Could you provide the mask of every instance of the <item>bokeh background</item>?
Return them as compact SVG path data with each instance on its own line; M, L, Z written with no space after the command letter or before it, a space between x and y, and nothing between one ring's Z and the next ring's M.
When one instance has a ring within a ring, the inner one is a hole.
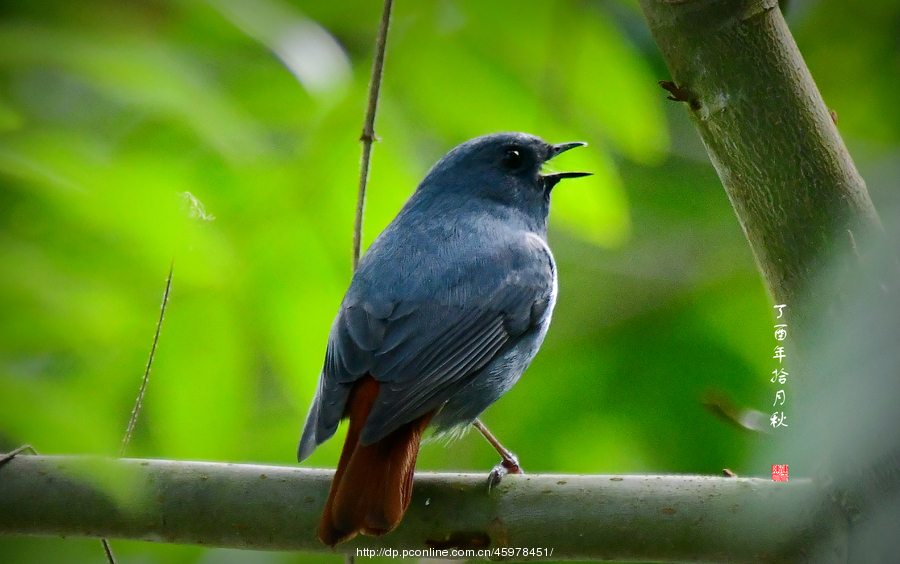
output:
M0 6L0 452L29 442L41 453L117 454L145 367L169 267L175 261L171 296L143 408L128 456L290 464L322 361L330 323L351 276L350 255L362 123L381 2L277 0L81 0L28 0ZM594 170L593 178L561 183L554 195L549 239L559 264L560 298L545 346L518 385L482 418L519 457L527 472L716 474L726 467L742 475L767 476L773 464L753 456L773 438L746 432L712 415L701 403L710 391L725 394L739 404L766 412L772 410L772 308L741 228L682 105L666 100L656 81L669 78L635 1L399 0L394 7L363 237L367 245L391 219L428 169L444 152L470 137L501 130L526 130L553 142L585 140L590 148L565 154L554 167ZM789 2L788 22L878 207L894 207L900 163L900 4L892 0ZM338 556L230 551L113 541L120 562L338 562ZM0 561L7 562L105 562L94 540L0 538ZM424 446L418 469L488 471L498 459L481 437L470 434L454 443ZM344 429L304 463L309 466L335 466ZM189 205L188 191L204 208Z

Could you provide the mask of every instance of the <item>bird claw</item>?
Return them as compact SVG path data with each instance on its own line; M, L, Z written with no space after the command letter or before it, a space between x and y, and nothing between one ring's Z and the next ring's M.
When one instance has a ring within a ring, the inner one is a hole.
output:
M524 474L516 455L508 452L509 458L505 458L499 463L493 467L489 474L487 488L489 494L493 487L499 485L503 477L508 474Z

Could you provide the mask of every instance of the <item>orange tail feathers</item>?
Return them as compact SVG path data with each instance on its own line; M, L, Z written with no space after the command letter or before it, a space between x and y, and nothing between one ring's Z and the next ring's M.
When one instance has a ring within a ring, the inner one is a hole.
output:
M423 431L431 420L433 413L426 414L394 431L381 440L367 446L359 445L359 435L371 411L379 390L379 383L367 374L354 385L344 415L350 419L348 432L326 504L318 526L318 536L324 544L332 546L351 538L360 532L370 535L380 535L392 530L398 525L410 502L414 470Z

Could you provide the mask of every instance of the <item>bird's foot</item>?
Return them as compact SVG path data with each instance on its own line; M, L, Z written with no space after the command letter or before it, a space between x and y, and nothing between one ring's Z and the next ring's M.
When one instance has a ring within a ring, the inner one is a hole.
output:
M501 457L501 462L494 467L489 474L488 483L488 493L494 487L498 485L504 476L508 474L524 474L516 455L504 447L479 419L475 418L473 424L485 438L494 448Z
M524 474L516 455L510 451L506 451L506 454L500 463L494 466L490 472L488 478L488 493L494 487L499 485L503 477L508 474Z

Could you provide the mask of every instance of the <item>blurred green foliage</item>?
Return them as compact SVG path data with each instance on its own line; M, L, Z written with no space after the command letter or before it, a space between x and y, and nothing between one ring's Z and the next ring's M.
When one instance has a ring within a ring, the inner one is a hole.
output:
M41 452L116 454L144 371L169 265L174 260L174 283L145 403L128 456L290 464L319 370L331 320L348 282L361 127L380 6L377 2L139 0L134 2L38 0L0 7L0 452L30 442ZM671 472L765 474L769 468L752 466L751 450L767 440L733 428L704 411L700 400L710 389L725 392L741 404L767 412L770 400L771 306L734 213L681 106L666 101L655 80L669 78L634 1L627 0L522 2L434 0L396 3L390 38L364 230L366 245L388 223L432 163L458 142L499 129L529 131L552 141L587 140L590 149L565 155L554 167L596 171L592 178L563 185L554 194L550 239L559 263L561 295L544 348L519 384L483 418L530 472ZM792 2L789 22L877 203L896 200L892 187L900 162L900 115L894 94L900 90L900 5L890 0L874 0L849 6L835 0ZM335 561L337 557L252 553L115 542L121 562L254 562ZM83 540L0 538L3 562L103 562L99 543ZM487 471L497 460L483 440L471 434L456 443L423 447L419 469ZM311 456L310 466L334 466L342 443L341 433ZM214 219L191 218L182 193L195 195Z

